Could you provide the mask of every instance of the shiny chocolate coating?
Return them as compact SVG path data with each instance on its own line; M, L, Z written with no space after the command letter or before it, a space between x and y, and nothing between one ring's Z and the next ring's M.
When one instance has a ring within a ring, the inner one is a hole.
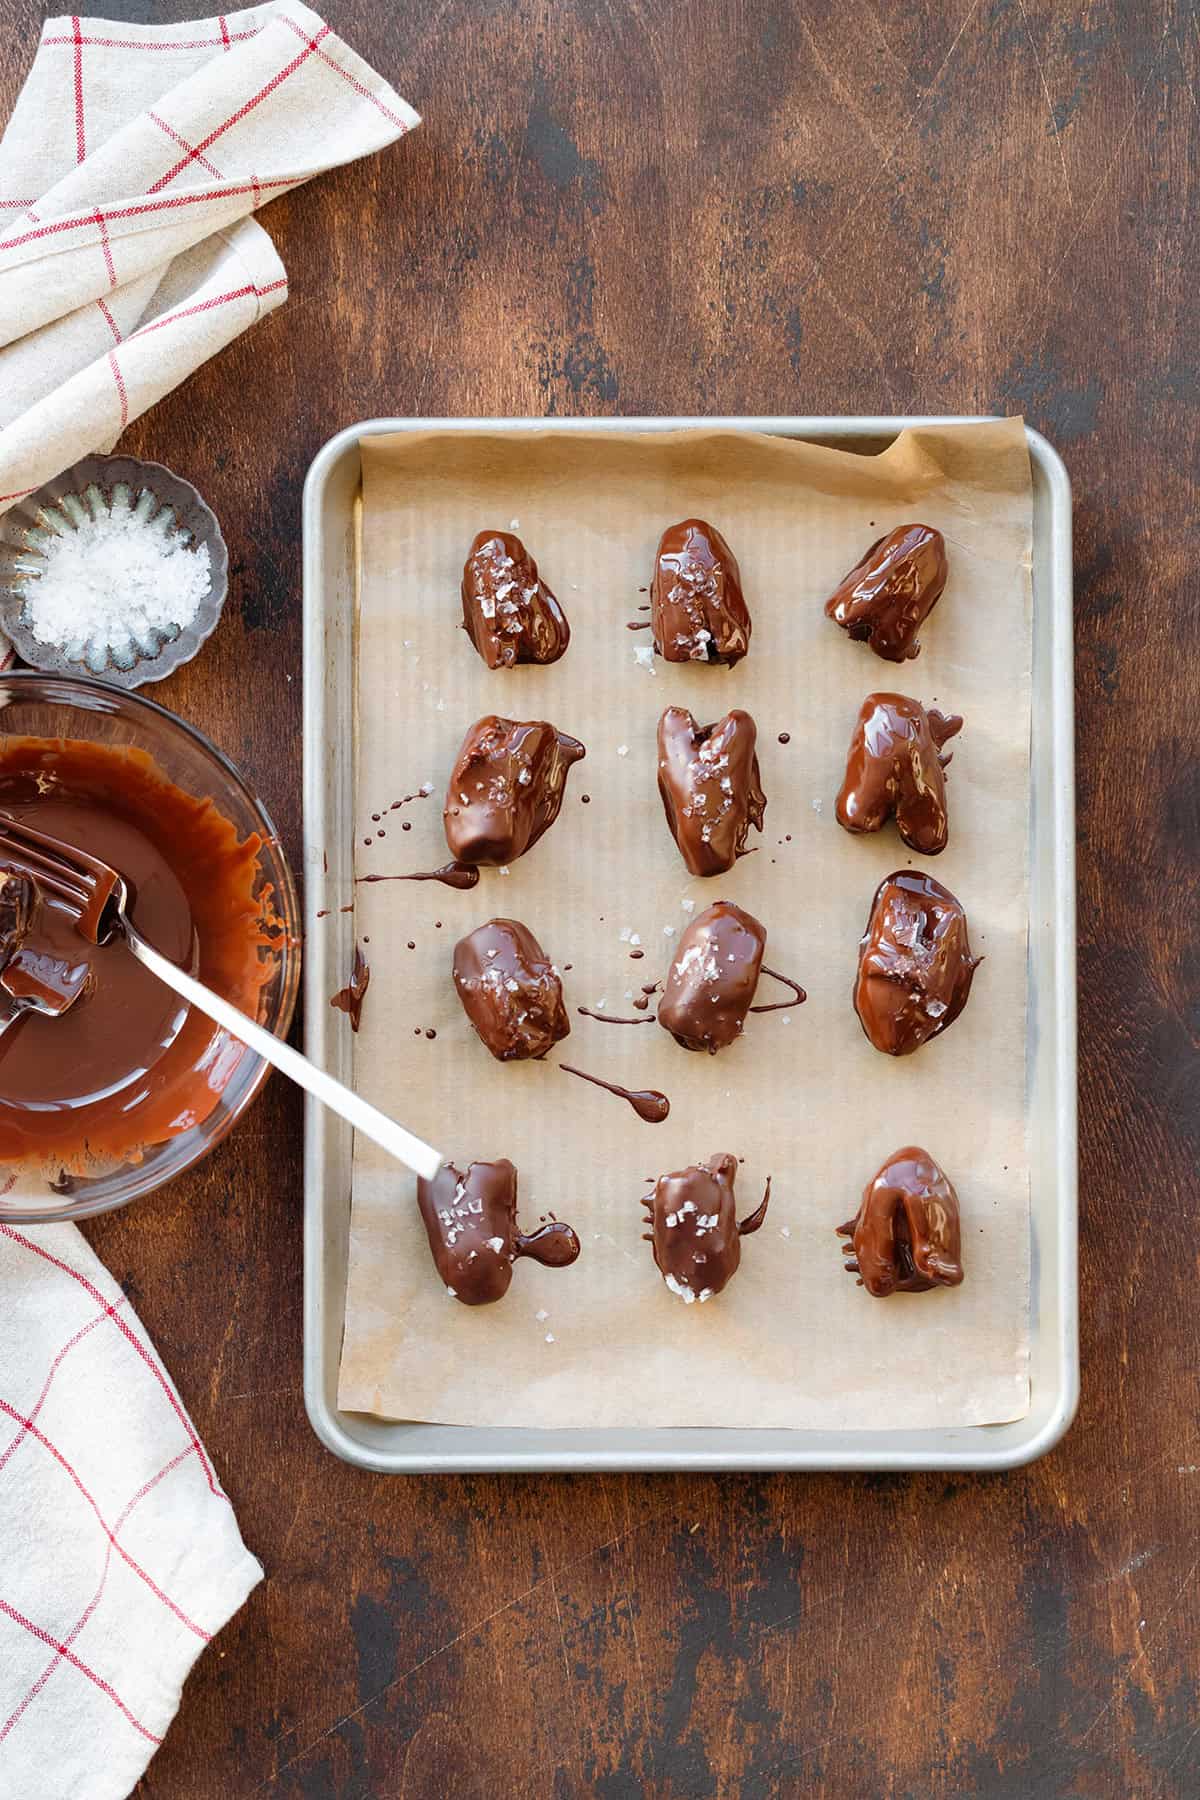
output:
M28 932L36 898L32 882L25 877L6 870L0 870L0 973L4 970L11 959L22 947Z
M867 642L872 650L887 661L899 662L915 657L921 648L915 634L940 597L947 579L947 562L943 537L937 529L919 524L902 525L875 542L841 582L826 604L826 615L844 628L852 639Z
M560 976L527 926L517 921L497 917L475 929L454 947L452 979L471 1025L492 1056L503 1062L541 1057L570 1031Z
M706 1301L723 1290L740 1265L742 1237L758 1230L764 1222L770 1197L770 1179L758 1208L739 1224L736 1219L734 1185L738 1164L733 1155L717 1154L703 1164L658 1177L652 1194L643 1197L649 1231L643 1235L651 1243L654 1259L668 1289L687 1304Z
M667 975L658 1011L658 1022L686 1049L714 1054L739 1038L756 990L766 942L766 928L750 914L728 901L718 901L696 917L684 931Z
M844 781L835 806L838 823L852 834L877 832L894 813L901 840L922 855L936 855L946 848L948 832L944 771L952 756L940 754L945 743L961 729L964 721L957 715L946 717L908 697L893 693L873 693L864 700L848 753Z
M692 518L668 527L660 539L650 593L654 649L669 662L721 662L731 667L747 654L752 629L735 557L721 533L705 521Z
M538 840L559 815L569 766L585 756L585 746L544 721L520 722L489 715L477 721L467 733L450 777L443 814L446 838L452 857L461 864L505 864L515 860Z
M766 804L756 751L756 723L748 713L736 708L711 725L698 727L692 714L683 707L666 707L658 726L658 784L667 821L685 863L692 875L704 877L728 872L745 849L750 825L761 831Z
M846 1267L874 1297L885 1297L897 1291L920 1292L939 1286L955 1286L963 1282L959 1204L953 1186L933 1158L925 1150L909 1145L890 1156L866 1187L856 1217L835 1229L850 1241L842 1246Z
M502 1158L494 1162L472 1162L465 1173L447 1163L431 1181L418 1178L418 1204L438 1273L451 1296L469 1306L490 1304L505 1297L511 1282L513 1264L518 1257L528 1257L549 1267L564 1267L575 1261L580 1251L579 1239L571 1227L554 1219L526 1237L517 1226L517 1171L512 1163Z
M481 531L475 538L464 566L461 589L464 623L472 642L489 669L506 668L522 663L549 664L558 660L567 648L571 634L558 600L539 577L537 565L518 536L501 531Z
M966 1005L978 960L971 954L965 910L957 899L930 875L918 870L899 870L882 882L875 895L861 947L853 1001L865 1034L877 1049L889 1055L907 1055L948 1028Z

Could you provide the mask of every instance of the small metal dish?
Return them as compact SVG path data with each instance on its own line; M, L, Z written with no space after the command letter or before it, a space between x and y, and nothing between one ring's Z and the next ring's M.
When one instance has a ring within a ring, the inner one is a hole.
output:
M126 457L87 457L0 516L0 629L11 641L22 662L43 673L97 677L127 690L163 679L195 656L219 622L227 594L228 552L214 514L192 485L158 464ZM129 653L113 654L112 646L89 644L70 646L42 641L32 631L29 601L31 585L39 580L46 534L71 531L103 509L112 509L114 502L144 508L146 520L173 535L182 535L189 549L208 548L211 576L209 589L190 624L167 631L152 630L146 643L132 640Z

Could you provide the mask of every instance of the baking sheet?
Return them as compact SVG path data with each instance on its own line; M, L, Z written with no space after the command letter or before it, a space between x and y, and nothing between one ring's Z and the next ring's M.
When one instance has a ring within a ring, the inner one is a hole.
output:
M470 1312L446 1297L431 1266L408 1178L362 1144L357 1151L340 1406L387 1416L494 1425L946 1426L1014 1419L1027 1409L1028 1175L1024 1102L1030 510L1029 460L1019 420L907 432L883 457L865 458L776 438L730 434L416 434L365 441L359 661L359 874L428 868L445 859L439 800L464 729L485 710L551 719L589 744L589 759L572 772L562 819L528 856L464 895L428 883L358 886L356 926L375 970L355 1054L359 1087L460 1160L506 1154L519 1164L525 1221L550 1208L580 1229L585 1254L565 1273L520 1265L503 1305ZM877 880L910 860L895 835L850 840L832 818L847 742L863 694L891 684L967 716L951 774L952 847L931 866L965 901L983 966L967 1011L946 1037L899 1063L880 1057L863 1038L848 1000L858 939ZM453 941L497 912L524 918L567 974L568 1002L628 1011L625 995L664 970L687 913L720 896L745 904L768 925L768 959L809 988L806 1007L752 1019L742 1042L717 1058L688 1056L663 1033L576 1020L571 1037L542 1065L496 1065L471 1034L448 979ZM738 703L756 714L768 808L762 850L713 883L688 879L663 822L654 773L654 725L667 702L687 704L704 723ZM915 1138L954 1178L963 1204L966 1283L956 1291L872 1302L842 1274L833 1226L853 1212L863 1183L888 1152ZM713 519L737 551L756 627L751 655L735 670L636 665L634 650L649 634L628 634L662 524L695 511ZM640 1235L644 1178L727 1148L743 1156L742 1211L774 1174L772 1210L728 1291L706 1308L686 1308L664 1290ZM824 621L820 601L873 536L914 515L947 532L952 574L917 663L893 670ZM571 616L569 655L555 667L489 674L457 627L460 562L476 529L514 520ZM642 1125L621 1102L558 1072L559 1058L673 1099L665 1125ZM386 817L382 841L370 816L428 781L435 794ZM633 963L621 932L637 931L647 955Z

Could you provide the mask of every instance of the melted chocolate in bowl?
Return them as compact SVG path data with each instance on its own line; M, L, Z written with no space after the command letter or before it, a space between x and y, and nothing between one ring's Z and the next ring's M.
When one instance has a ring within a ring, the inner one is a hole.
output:
M89 989L58 1019L27 1013L0 1040L0 1174L22 1169L49 1176L95 1176L140 1161L147 1151L203 1123L213 1113L247 1052L143 969L120 940L94 947L81 938L67 909L41 896L29 922L24 948L70 965L90 964ZM259 1016L264 989L277 972L280 929L270 890L261 890L258 835L243 837L210 799L198 799L171 783L151 757L135 747L80 740L10 736L0 740L0 810L112 864L131 884L130 918L153 945L254 1017Z

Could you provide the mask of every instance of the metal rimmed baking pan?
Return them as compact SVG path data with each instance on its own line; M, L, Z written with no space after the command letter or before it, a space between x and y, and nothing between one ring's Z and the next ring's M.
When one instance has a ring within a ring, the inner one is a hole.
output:
M1046 1452L1068 1428L1077 1400L1076 1052L1071 497L1064 464L1041 436L1028 431L1033 483L1033 611L1030 910L1027 1068L1031 1173L1030 1410L1023 1419L1004 1425L903 1430L676 1428L624 1430L478 1428L386 1421L339 1411L336 1401L348 1254L352 1145L349 1127L309 1102L306 1114L305 1233L305 1397L313 1429L332 1452L360 1466L393 1473L545 1470L830 1469L999 1469L1026 1462ZM335 910L353 876L355 644L362 441L370 436L417 431L559 432L676 431L690 427L779 434L874 456L905 428L970 422L960 419L882 417L517 420L378 419L342 431L317 454L304 493L306 1050L341 1079L351 1078L349 1037L330 1028L329 993L352 952L352 925Z

